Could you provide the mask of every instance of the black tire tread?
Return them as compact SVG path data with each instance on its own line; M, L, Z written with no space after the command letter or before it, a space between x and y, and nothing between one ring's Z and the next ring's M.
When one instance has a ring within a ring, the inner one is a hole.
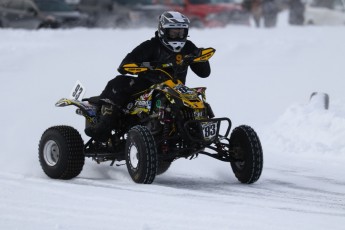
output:
M129 130L129 135L136 133L139 134L142 140L142 143L145 149L145 155L146 159L145 160L146 166L139 177L139 179L134 179L134 178L130 171L130 173L133 180L137 183L147 184L151 184L154 180L157 173L157 153L156 148L155 141L151 133L147 127L138 125L133 127L132 127L130 131ZM128 169L129 170L131 169L130 168L127 163Z
M247 167L245 171L243 172L236 170L236 166L232 164L231 165L236 177L241 183L245 183L250 184L256 182L260 177L262 172L263 166L263 153L261 143L258 136L254 130L250 126L243 125L236 127L233 131L231 135L230 140L238 135L243 135L248 139L250 152L245 156L250 158L246 163L251 163L251 165Z
M83 149L84 145L81 136L77 130L72 127L63 125L49 127L43 134L39 144L39 160L42 168L45 173L50 177L56 179L71 179L79 175L83 168L85 160ZM61 160L56 167L52 167L46 164L43 157L43 149L46 141L52 138L62 146L59 146L62 156L60 156Z

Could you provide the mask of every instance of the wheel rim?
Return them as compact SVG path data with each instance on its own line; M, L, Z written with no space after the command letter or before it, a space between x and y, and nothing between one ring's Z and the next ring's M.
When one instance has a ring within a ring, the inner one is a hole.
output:
M138 156L139 153L137 147L134 145L133 144L130 148L129 159L130 157L130 164L131 164L133 168L137 168L138 166L139 161Z
M47 164L47 165L51 166L55 166L58 162L59 161L60 153L59 148L56 142L52 140L50 140L45 144L43 152L44 159Z

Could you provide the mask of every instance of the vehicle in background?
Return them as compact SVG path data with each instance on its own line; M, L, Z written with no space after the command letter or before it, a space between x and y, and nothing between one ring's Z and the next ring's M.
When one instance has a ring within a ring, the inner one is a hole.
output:
M305 16L305 24L310 25L345 25L345 1L343 0L311 0L313 1L309 1L306 3Z
M169 6L162 4L156 3L155 0L116 0L117 6L122 5L122 7L126 7L128 10L124 16L123 14L122 22L126 22L129 23L125 26L134 27L157 27L158 23L158 19L161 14L166 11L171 10Z
M100 28L109 27L114 27L114 21L116 21L117 15L113 14L113 0L79 0L79 1L75 6L76 9L81 12L89 15L93 18L95 27L102 27Z
M42 28L61 28L81 26L89 26L91 23L90 18L86 15L73 10L67 6L65 2L56 0L0 0L0 27L9 28L39 29Z
M44 15L38 8L34 2L30 0L0 0L0 27L7 28L21 28L28 29L51 28L57 28L58 24L57 20L53 17L48 15Z
M61 28L84 27L93 27L94 22L93 21L92 17L91 17L85 13L82 13L77 10L74 9L70 6L64 1L60 0L34 0L40 11L44 14L53 16L57 21L59 25L58 27Z
M250 14L242 6L241 1L231 0L155 0L155 2L159 4L163 4L167 6L171 9L182 13L186 15L191 21L191 27L195 27L199 28L206 27L220 27L225 26L229 24L249 25L249 18Z
M74 7L80 3L80 0L64 0L66 4L70 5L70 6Z
M85 12L93 16L95 20L95 26L103 28L129 28L147 26L157 26L157 22L158 16L166 10L169 10L169 8L163 5L159 4L155 4L153 0L80 0L76 8L82 12Z
M126 28L141 27L145 26L152 27L156 27L158 18L164 11L171 10L179 11L191 19L191 26L199 28L206 27L216 27L225 26L229 24L236 24L249 25L249 14L241 5L242 0L81 0L76 8L82 12L85 12L94 16L96 23L96 27L117 27Z

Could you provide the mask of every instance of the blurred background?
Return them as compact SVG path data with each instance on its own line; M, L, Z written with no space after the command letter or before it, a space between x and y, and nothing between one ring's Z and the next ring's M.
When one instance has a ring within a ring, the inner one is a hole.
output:
M276 26L278 14L282 12L288 12L288 16L287 20L289 24L299 26L324 25L345 25L345 0L0 0L0 28L16 28L33 29L50 28L54 29L59 28L73 28L77 27L96 28L124 28L157 27L157 17L163 12L167 10L173 10L178 11L188 16L191 21L191 27L196 28L207 28L224 27L230 25L250 26L261 28L271 28Z

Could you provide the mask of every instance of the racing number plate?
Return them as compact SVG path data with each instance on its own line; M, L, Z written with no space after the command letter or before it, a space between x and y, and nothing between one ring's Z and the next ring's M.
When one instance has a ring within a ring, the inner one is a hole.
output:
M69 98L76 100L81 101L81 100L83 97L85 93L85 87L83 87L82 83L78 80L77 80L74 87L73 88L70 94Z
M205 141L206 140L210 140L214 138L217 134L217 129L218 127L217 122L205 122L203 123L202 124L202 129Z

